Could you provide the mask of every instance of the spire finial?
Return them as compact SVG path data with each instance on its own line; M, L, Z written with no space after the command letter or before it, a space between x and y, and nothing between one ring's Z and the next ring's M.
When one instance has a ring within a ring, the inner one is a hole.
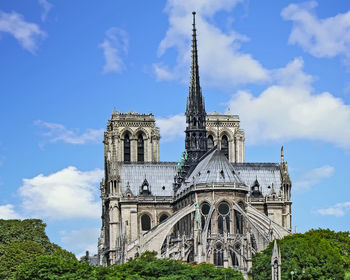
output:
M192 25L193 29L192 27L193 35L196 36L196 25L195 18L196 12L192 12L193 17L193 21Z
M192 119L195 120L194 127L198 127L198 122L197 124L198 117L200 120L204 120L206 115L205 110L205 106L203 97L201 91L199 74L198 57L197 43L196 26L196 18L195 20L196 13L194 10L192 13L193 17L192 30L192 53L191 74L189 91L189 95L187 103L186 113L187 119L187 123L191 122L189 116L195 117ZM205 126L202 122L199 127L205 129Z
M284 164L284 149L282 145L281 148L281 164Z
M205 109L204 100L202 96L200 84L199 74L198 57L197 43L196 32L196 23L195 18L196 12L192 12L193 16L192 31L192 52L191 75L188 102L187 101L186 115L188 116L192 114L200 115L205 116Z
M196 12L194 11L191 13L193 14L192 33L192 57L191 76L190 93L197 96L193 96L191 97L196 97L202 99L201 93L200 90L198 62L197 40L196 35L196 25L195 18ZM201 100L196 100L197 102L201 103L203 101ZM195 101L195 100L191 100L194 101Z
M196 12L194 11L192 12L193 18L193 31L196 31L195 24L195 18Z

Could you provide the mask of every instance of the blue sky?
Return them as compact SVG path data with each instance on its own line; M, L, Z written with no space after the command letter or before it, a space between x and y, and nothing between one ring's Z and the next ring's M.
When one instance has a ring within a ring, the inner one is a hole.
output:
M100 222L99 183L103 175L103 131L114 107L121 112L132 110L142 113L154 113L161 131L161 160L177 161L184 148L184 112L188 87L190 55L191 12L196 9L201 83L207 110L240 114L241 126L246 132L246 162L278 162L280 158L280 146L284 146L293 184L293 224L300 231L321 227L336 230L349 230L350 218L349 172L350 155L350 4L346 1L293 1L223 0L151 1L104 1L4 0L0 5L0 218L38 217L48 224L47 232L51 240L79 255L87 249L95 251Z

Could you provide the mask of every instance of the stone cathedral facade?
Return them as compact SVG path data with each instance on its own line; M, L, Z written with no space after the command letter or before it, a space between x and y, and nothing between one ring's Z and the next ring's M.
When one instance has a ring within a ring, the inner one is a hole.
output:
M180 162L160 162L159 142L161 137L152 114L141 114L131 111L124 114L114 110L104 135L105 176L100 186L102 203L102 224L98 247L98 256L100 265L120 264L147 251L156 251L159 258L169 258L191 262L207 262L220 266L237 268L246 275L251 267L253 254L266 248L269 242L291 233L291 184L282 146L280 162L272 163L245 163L245 135L240 126L239 116L230 114L206 113L204 99L202 95L199 76L195 16L193 12L192 58L191 77L186 112L185 149Z

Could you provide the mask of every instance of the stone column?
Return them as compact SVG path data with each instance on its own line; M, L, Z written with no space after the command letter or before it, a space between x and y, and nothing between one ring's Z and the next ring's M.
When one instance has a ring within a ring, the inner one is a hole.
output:
M109 209L109 218L110 216L109 225L109 249L111 250L110 259L110 264L114 264L116 260L115 257L115 253L116 249L117 239L120 235L119 228L120 230L120 218L119 207L118 202L112 200Z
M130 242L136 239L138 235L138 228L137 212L136 208L130 211L130 223L129 227L130 231L129 235L130 237L129 243Z
M228 268L229 264L228 266L228 255L227 250L228 249L224 248L224 255L223 253L224 257L224 261L223 259L224 264L224 268Z
M134 136L130 137L130 148L131 158L130 156L131 162L137 162L137 140Z

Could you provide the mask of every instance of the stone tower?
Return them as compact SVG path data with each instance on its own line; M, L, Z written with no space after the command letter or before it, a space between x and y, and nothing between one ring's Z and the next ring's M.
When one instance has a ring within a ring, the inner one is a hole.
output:
M232 115L229 110L226 114L219 113L215 111L214 112L208 113L206 117L207 143L208 149L211 149L215 145L224 152L229 161L235 163L243 163L245 160L245 136L244 132L240 127L240 120L238 115Z
M101 236L99 242L99 251L104 253L100 255L100 263L113 264L124 259L123 245L125 240L128 236L126 233L126 227L122 223L122 218L124 210L121 203L123 196L127 195L128 186L123 185L123 174L121 174L123 164L130 166L134 164L142 166L159 163L159 143L160 137L159 130L156 126L153 114L141 114L131 111L124 113L120 113L114 109L112 113L112 117L107 124L107 129L104 135L104 150L105 176L100 186L102 203L102 227ZM135 219L131 220L135 223ZM131 209L135 212L137 210ZM106 244L109 244L107 248Z
M159 143L160 137L159 130L156 126L153 114L140 114L133 111L130 111L126 113L121 113L113 109L112 118L108 121L107 130L104 135L105 153L105 161L110 162L113 156L113 161L118 162L159 162Z

